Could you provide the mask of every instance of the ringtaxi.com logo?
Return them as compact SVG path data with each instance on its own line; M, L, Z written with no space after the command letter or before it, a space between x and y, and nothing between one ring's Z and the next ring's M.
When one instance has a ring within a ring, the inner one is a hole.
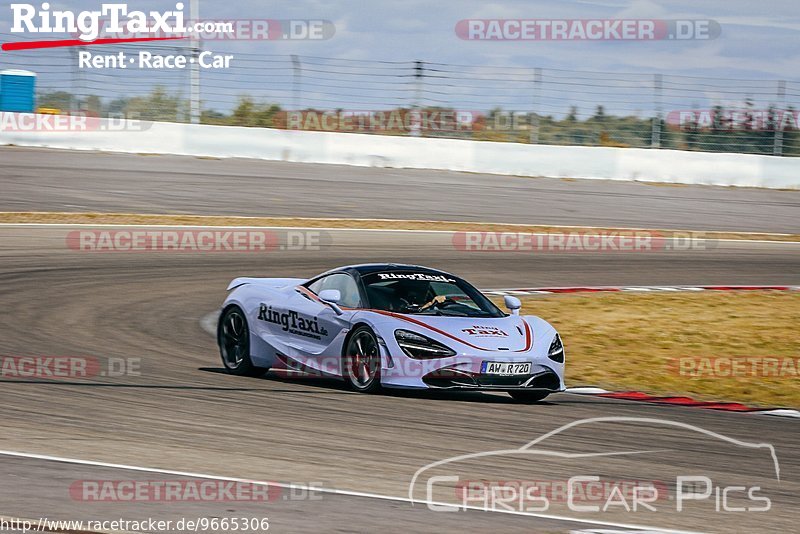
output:
M452 245L457 251L476 252L545 252L558 253L581 252L636 252L703 250L714 247L715 241L707 239L701 233L664 233L648 231L627 232L613 232L593 231L591 232L548 233L494 232L454 232L452 238Z
M78 12L52 9L50 2L42 2L39 7L28 3L10 4L13 20L11 33L62 33L74 35L82 42L91 43L99 38L120 39L149 39L191 37L206 40L325 40L333 37L335 30L333 23L327 20L310 19L304 20L246 19L222 20L188 20L184 11L186 6L184 2L176 3L173 10L160 12L132 10L124 3L103 3L98 10L86 10Z
M99 37L101 29L101 18L105 18L106 30L113 33L120 32L141 33L150 36L162 32L173 34L186 34L191 30L185 25L184 2L176 2L174 10L165 12L151 11L147 12L132 10L125 3L103 4L99 10L86 10L78 13L62 10L51 10L50 2L43 2L38 9L34 4L23 3L11 4L13 18L12 33L63 33L78 34L78 39L85 42L91 42Z
M721 33L721 28L718 22L711 20L619 19L465 19L457 22L455 29L456 36L463 40L502 41L609 41L702 40L716 39Z
M0 356L0 379L79 379L103 377L141 376L141 358L109 358L103 361L95 357L87 356L56 356L38 355L36 356Z
M66 244L69 249L82 252L260 252L287 251L316 251L331 244L332 240L328 232L312 230L298 231L290 230L284 231L237 229L200 229L178 230L144 229L122 229L118 230L73 230L66 235Z

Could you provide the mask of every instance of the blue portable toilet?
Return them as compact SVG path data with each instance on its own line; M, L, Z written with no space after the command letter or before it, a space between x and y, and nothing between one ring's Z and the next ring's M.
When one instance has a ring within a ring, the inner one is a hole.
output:
M5 70L0 72L0 111L32 113L35 108L35 90L36 74L32 72L23 70Z

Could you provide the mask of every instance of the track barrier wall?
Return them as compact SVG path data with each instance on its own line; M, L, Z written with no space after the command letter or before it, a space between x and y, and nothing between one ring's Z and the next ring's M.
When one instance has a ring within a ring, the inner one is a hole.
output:
M544 145L344 133L301 131L240 127L93 119L90 128L76 131L25 131L0 127L0 145L8 145L145 154L167 154L225 158L252 158L276 161L396 168L429 169L536 177L593 179L794 189L800 189L800 158L731 153L696 152L654 149Z

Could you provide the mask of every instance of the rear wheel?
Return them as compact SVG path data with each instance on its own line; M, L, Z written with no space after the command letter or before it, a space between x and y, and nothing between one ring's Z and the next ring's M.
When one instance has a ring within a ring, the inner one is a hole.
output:
M343 358L343 378L350 388L358 392L367 393L375 392L380 389L380 380L381 358L377 338L372 330L366 326L360 326L354 330L348 339Z
M244 312L237 306L231 306L224 311L218 323L218 344L223 365L228 373L240 376L261 376L267 372L268 368L258 367L253 364L250 356L249 327Z
M511 397L518 401L522 402L533 403L541 401L545 399L550 393L546 391L539 391L535 390L531 391L525 390L513 390L508 392Z

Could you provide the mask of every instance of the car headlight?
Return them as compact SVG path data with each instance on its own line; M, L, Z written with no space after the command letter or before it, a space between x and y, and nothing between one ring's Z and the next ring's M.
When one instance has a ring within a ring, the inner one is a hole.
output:
M564 348L560 337L557 332L549 348L548 353L548 358L556 362L560 363L564 363L565 356L564 353Z
M456 352L444 345L423 335L407 330L395 330L395 337L398 344L407 356L416 359L422 359L443 358L455 356Z

